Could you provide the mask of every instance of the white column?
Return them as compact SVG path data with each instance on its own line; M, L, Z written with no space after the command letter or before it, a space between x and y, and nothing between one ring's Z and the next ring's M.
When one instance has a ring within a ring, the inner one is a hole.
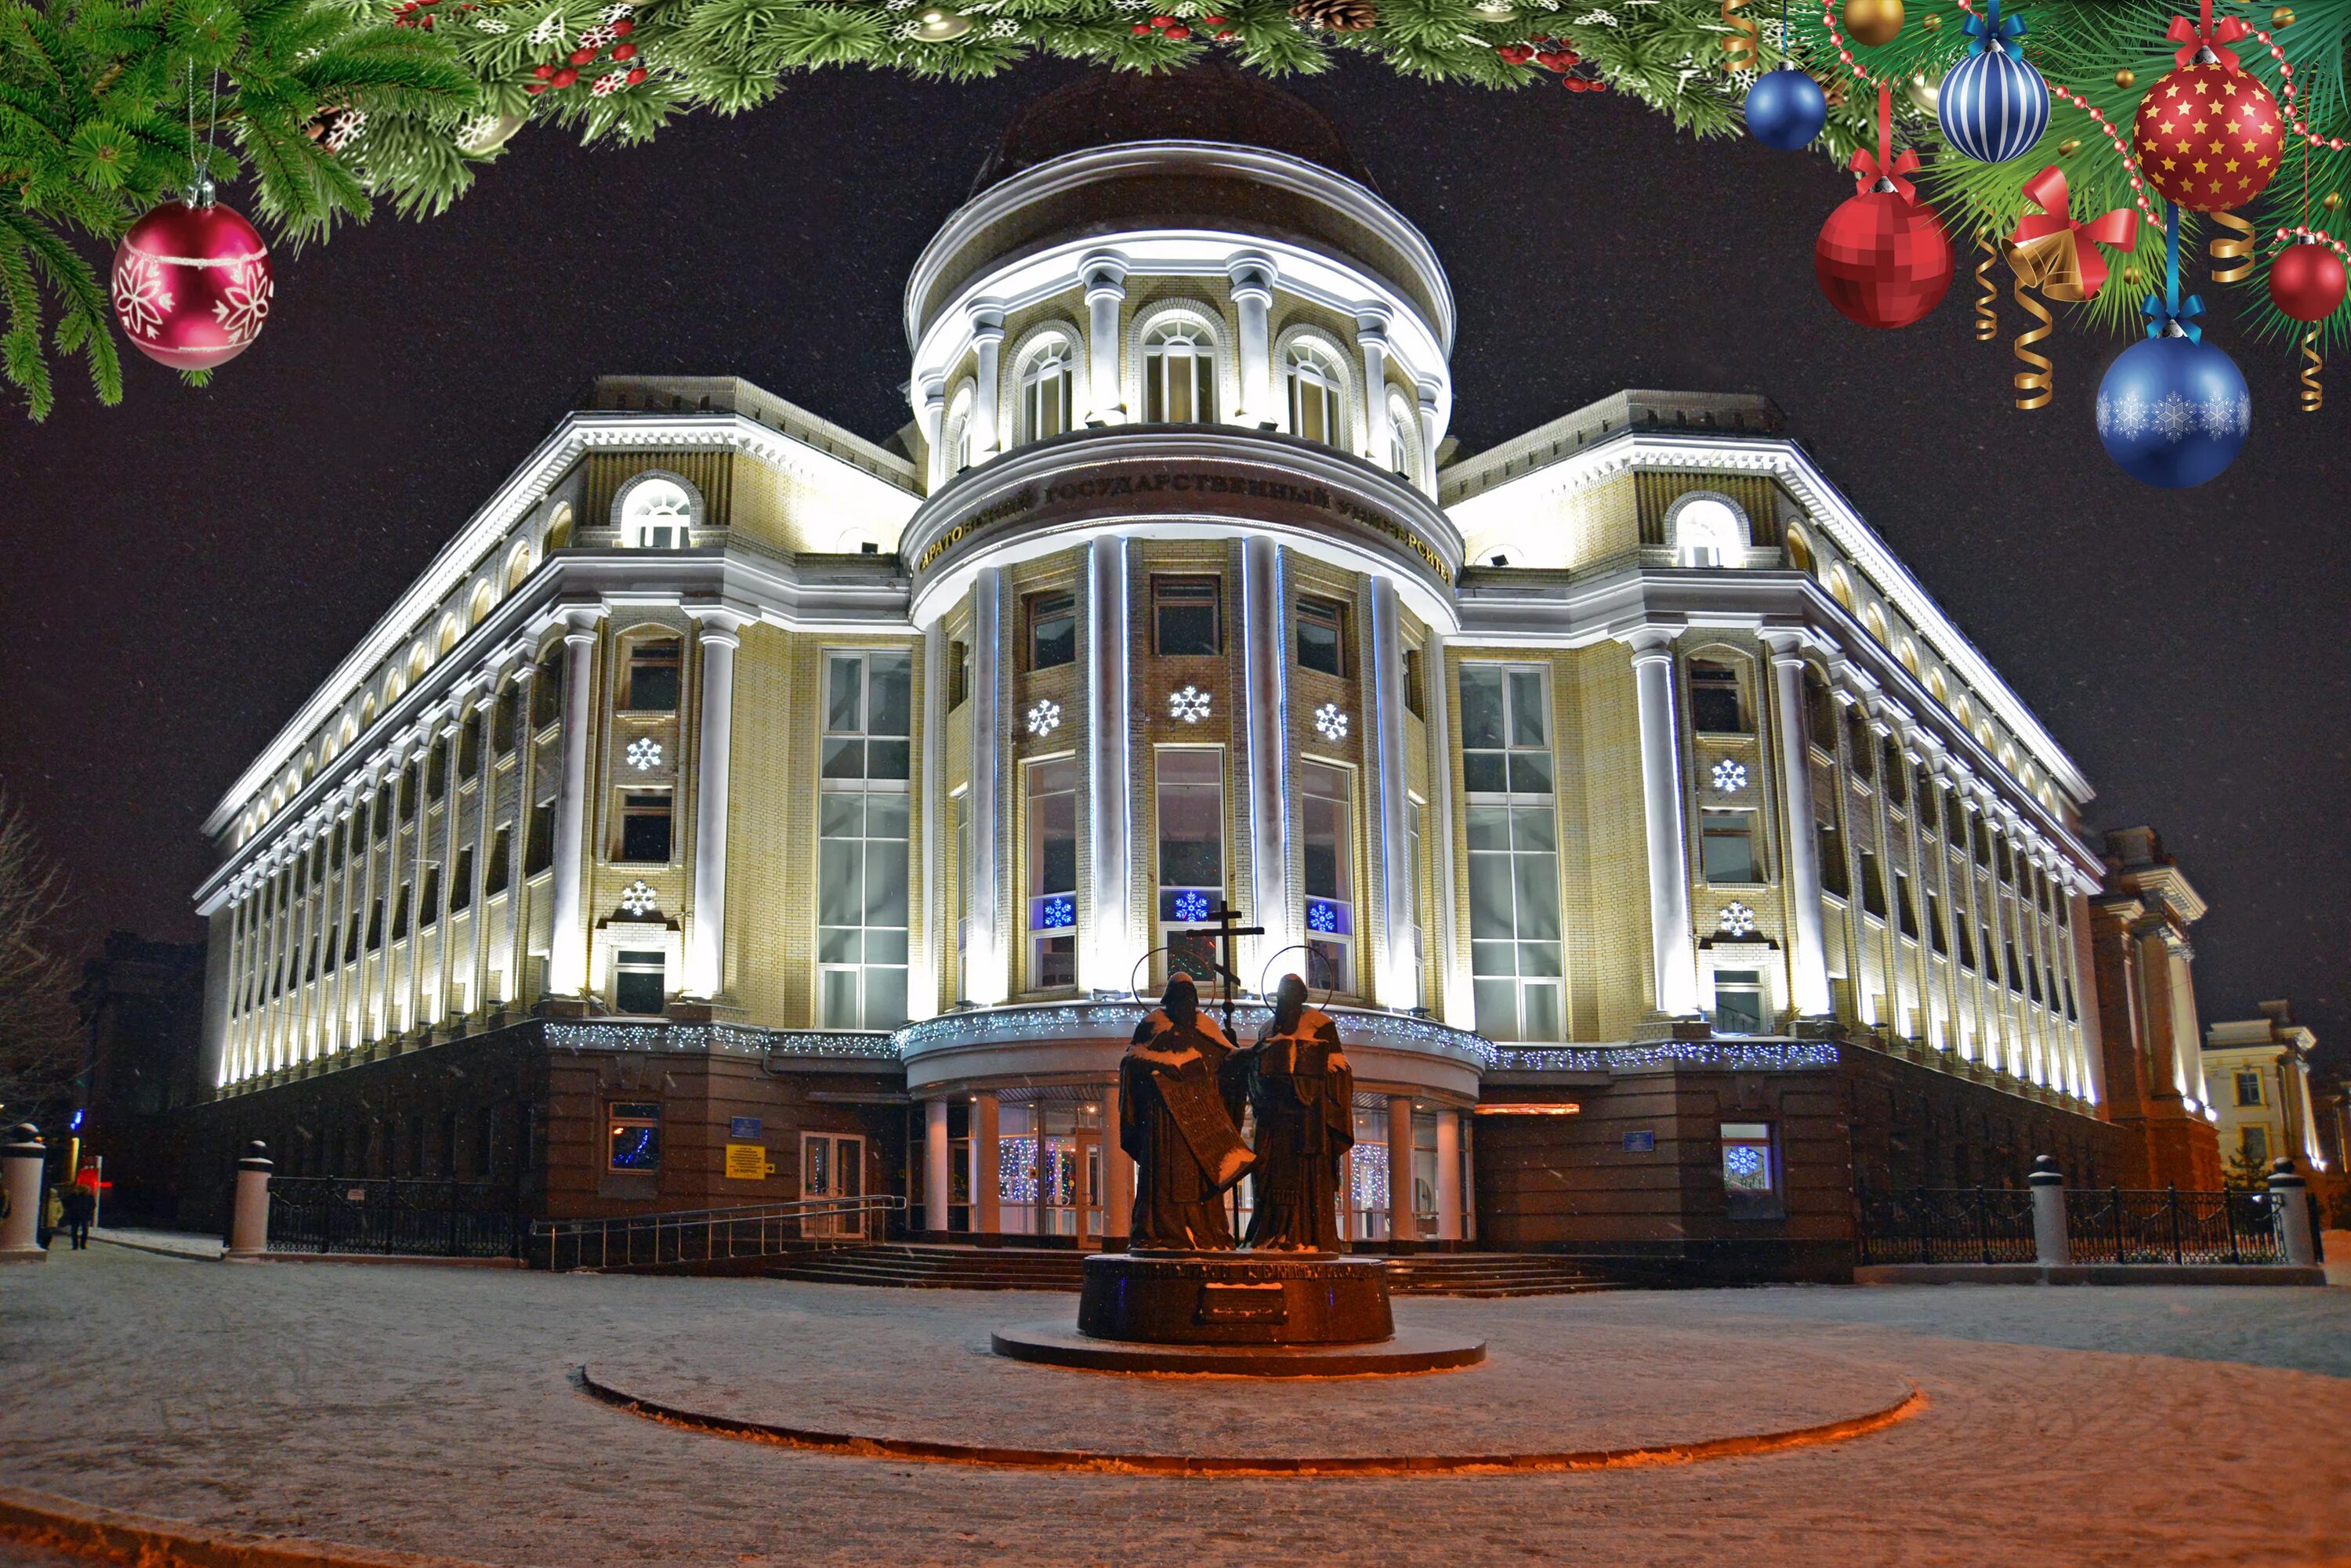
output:
M942 1236L949 1229L950 1166L949 1103L942 1097L925 1101L925 1230Z
M1385 379L1389 341L1384 332L1389 321L1384 314L1373 311L1357 313L1357 340L1363 363L1365 455L1374 465L1383 471L1392 471L1397 465L1386 413Z
M1132 934L1131 768L1131 710L1126 538L1121 535L1104 535L1094 539L1088 548L1089 638L1092 664L1089 689L1089 831L1092 850L1091 910L1081 935L1080 990L1124 991L1130 985L1140 953Z
M1000 382L999 370L1000 349L1005 334L1001 309L987 305L975 305L971 311L971 329L977 361L977 375L971 428L971 455L975 463L997 455L1000 449L998 437Z
M321 1051L330 1055L343 1049L346 1025L346 967L350 956L346 948L353 894L351 847L352 808L348 792L337 800L330 837L329 873L326 948L322 948L321 992L325 1000ZM325 963L326 949L331 948L333 963Z
M587 938L583 922L585 846L590 782L589 740L591 725L596 629L592 621L574 621L566 633L562 727L563 769L554 823L548 989L552 996L569 998L581 995L589 984Z
M1121 309L1124 298L1125 264L1114 256L1098 255L1086 257L1080 268L1089 316L1088 422L1109 425L1127 423L1120 383Z
M1473 1245L1478 1241L1475 1154L1475 1113L1463 1112L1460 1123L1462 1204L1461 1208L1463 1239Z
M1812 788L1801 639L1793 634L1766 634L1775 685L1788 896L1792 906L1792 977L1793 1008L1800 1017L1821 1017L1832 1011L1826 967L1818 839Z
M1274 268L1269 259L1250 253L1234 257L1227 264L1232 297L1238 313L1238 405L1235 412L1235 423L1259 427L1280 426L1282 418L1270 363L1270 311Z
M1672 628L1645 627L1630 635L1636 685L1657 1009L1670 1017L1687 1017L1699 1011L1688 904L1688 873L1677 760L1678 752L1673 687Z
M281 863L269 867L265 886L266 956L260 996L261 1043L256 1064L257 1071L267 1071L278 1065L277 1030L281 1013L282 971L287 918L285 886L291 875Z
M1408 1095L1388 1095L1387 1100L1388 1123L1387 1133L1390 1245L1392 1251L1399 1242L1410 1243L1419 1239L1413 1197L1413 1148L1412 1103Z
M1441 389L1437 382L1424 380L1416 382L1416 412L1421 447L1421 469L1426 477L1426 491L1432 498L1438 494L1438 454L1443 434L1443 416L1439 400Z
M924 436L927 461L927 491L935 491L951 476L946 470L946 456L943 450L946 386L943 377L930 377L921 382L914 411Z
M688 995L705 998L716 997L725 989L724 950L726 922L734 667L743 618L727 611L694 609L702 654L701 711L697 742L695 844L691 943L685 956L684 990Z
M517 672L516 687L520 739L516 755L516 808L509 842L507 995L527 1006L538 998L526 995L530 915L524 867L528 862L528 837L538 788L537 731L533 703L538 668L528 662Z
M1002 584L998 568L982 568L975 574L971 626L970 762L967 798L969 850L967 955L968 999L982 1007L1002 1002L1008 994L1008 946L998 918L1004 892L1002 770L1004 766L1004 737L1002 653Z
M947 956L955 913L945 901L946 722L947 686L954 674L949 666L949 644L943 621L934 621L925 632L923 666L919 809L921 855L920 904L923 935L909 977L907 1003L909 1019L919 1020L940 1011L940 977Z
M473 875L467 895L471 912L468 1002L476 1016L487 1012L490 997L487 955L491 917L486 892L496 812L496 709L502 672L493 671L485 692L476 701L472 721L479 726L482 738L478 754L480 779L477 789ZM509 904L514 896L509 880Z
M454 906L463 802L460 771L465 727L471 722L470 704L461 697L454 709L454 717L441 731L445 742L444 770L443 781L444 827L441 862L444 872L440 885L434 1003L430 1010L435 1019L445 1020L451 1016L455 966L455 915Z
M1460 1122L1463 1113L1451 1108L1440 1107L1437 1113L1436 1152L1437 1184L1437 1239L1456 1242L1462 1239Z
M1441 1017L1458 1027L1470 1028L1475 1019L1474 988L1470 973L1459 961L1457 924L1454 759L1456 753L1448 718L1452 688L1442 636L1432 627L1423 645L1428 773L1433 816L1423 851L1430 856L1436 894L1433 903L1437 928L1433 935L1433 1003Z
M1104 1186L1103 1232L1105 1239L1116 1238L1123 1241L1131 1236L1131 1212L1135 1176L1134 1163L1119 1140L1122 1109L1120 1080L1113 1077L1104 1087L1101 1102L1102 1108L1102 1160Z
M1241 913L1264 929L1242 977L1252 986L1270 959L1290 945L1292 925L1288 892L1289 838L1287 684L1288 651L1280 550L1273 538L1255 535L1245 541L1243 563L1244 681L1253 906ZM1268 973L1262 983L1269 988L1279 977Z
M1372 715L1384 919L1375 984L1378 1003L1396 1009L1410 1006L1416 976L1410 935L1416 911L1410 869L1403 653L1398 598L1393 579L1375 575L1370 581L1370 651L1372 664Z

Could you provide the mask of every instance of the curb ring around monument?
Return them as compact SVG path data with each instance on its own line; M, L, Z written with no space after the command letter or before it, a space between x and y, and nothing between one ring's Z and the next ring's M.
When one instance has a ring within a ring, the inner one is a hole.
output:
M961 1464L1011 1469L1133 1474L1305 1477L1353 1474L1487 1474L1604 1470L1686 1465L1843 1442L1886 1428L1924 1411L1928 1396L1914 1383L1904 1382L1901 1396L1860 1415L1780 1429L1642 1445L1574 1449L1414 1454L1184 1454L1021 1447L828 1430L702 1412L638 1396L604 1383L584 1364L572 1374L574 1385L594 1401L674 1428L803 1450L889 1460Z

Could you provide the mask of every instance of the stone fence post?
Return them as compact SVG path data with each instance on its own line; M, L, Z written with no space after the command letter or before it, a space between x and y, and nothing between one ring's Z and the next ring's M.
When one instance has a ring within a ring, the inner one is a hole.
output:
M235 1188L231 1233L225 1258L235 1260L257 1260L267 1250L268 1190L273 1164L266 1156L266 1145L257 1140L248 1145L246 1155L238 1164Z
M2283 1263L2308 1268L2316 1264L2317 1259L2307 1202L2305 1180L2294 1171L2292 1158L2281 1156L2274 1161L2267 1183Z
M47 1253L38 1241L39 1220L45 1198L44 1179L47 1151L33 1124L24 1123L10 1128L5 1145L0 1146L0 1187L5 1187L7 1213L0 1222L0 1262L43 1262Z
M2027 1180L2030 1189L2037 1264L2043 1266L2061 1266L2072 1263L2064 1178L2052 1155L2038 1155Z

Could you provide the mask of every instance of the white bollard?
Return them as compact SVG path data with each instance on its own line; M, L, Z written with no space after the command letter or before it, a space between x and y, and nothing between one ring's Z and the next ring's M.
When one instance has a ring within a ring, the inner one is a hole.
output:
M2283 1263L2308 1268L2316 1265L2317 1258L2308 1208L2305 1180L2294 1171L2291 1158L2282 1156L2274 1161L2267 1183Z
M47 1151L32 1124L25 1123L9 1129L5 1145L0 1146L0 1186L5 1188L7 1213L0 1221L0 1262L46 1262L47 1251L38 1242L39 1218L45 1198L44 1181Z
M2036 1157L2029 1180L2037 1263L2043 1266L2064 1266L2072 1262L2064 1177L2052 1156L2045 1155Z
M238 1163L235 1189L230 1242L224 1257L233 1260L253 1260L261 1257L267 1249L269 1178L273 1168L263 1142L249 1143L246 1156Z

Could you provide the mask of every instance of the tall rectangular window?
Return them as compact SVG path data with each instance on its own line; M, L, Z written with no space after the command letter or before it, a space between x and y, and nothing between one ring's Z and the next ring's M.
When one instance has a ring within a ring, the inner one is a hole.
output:
M1562 1039L1564 1020L1556 824L1546 675L1540 667L1469 664L1460 674L1466 787L1473 989L1478 1030L1493 1039L1510 1041Z
M552 864L552 841L556 802L545 801L532 807L527 827L524 873L526 877L538 875L550 869Z
M1027 922L1029 933L1029 983L1032 989L1063 988L1076 985L1077 762L1067 758L1029 764L1026 769Z
M2262 1103L2261 1073L2256 1070L2247 1070L2235 1072L2236 1103L2240 1106L2257 1106Z
M1701 813L1701 860L1706 881L1715 883L1754 883L1761 880L1755 850L1754 814L1744 810L1705 810Z
M441 898L442 891L441 866L430 863L423 870L420 899L420 923L422 927L429 929L436 924L441 913Z
M462 779L476 777L480 769L483 752L482 735L488 723L486 715L469 718L465 723L460 733L457 770Z
M396 943L406 938L409 933L413 883L402 882L399 887L393 912L392 939Z
M820 1020L823 1028L893 1030L906 1019L910 893L911 653L901 649L827 653L827 702L820 814L819 941Z
M1408 936L1413 990L1408 1005L1416 1010L1426 1005L1427 990L1424 970L1426 946L1419 915L1422 888L1424 805L1417 799L1406 799L1406 883L1412 915Z
M1544 673L1540 668L1474 664L1463 666L1460 678L1466 790L1472 794L1551 795L1553 789L1552 760L1548 739L1548 710Z
M1936 954L1948 955L1949 949L1940 897L1936 890L1928 888L1925 895L1928 935Z
M1215 413L1213 347L1204 329L1191 322L1175 321L1154 329L1144 347L1144 421L1153 423L1214 423Z
M1151 580L1153 652L1161 656L1216 655L1221 653L1220 579L1213 576L1154 576Z
M1883 880L1883 872L1877 856L1874 852L1865 849L1859 852L1863 906L1865 913L1884 921L1887 915L1886 894Z
M960 708L969 696L971 682L971 655L969 644L962 641L951 641L948 645L948 674L949 681L946 707L951 712Z
M1920 932L1911 880L1907 873L1898 869L1894 872L1896 918L1901 935L1917 941Z
M565 661L562 649L559 647L537 666L531 692L529 716L533 732L542 730L557 722L562 709Z
M1310 986L1353 994L1357 988L1353 961L1354 949L1354 852L1351 773L1327 765L1307 763L1300 768L1301 812L1303 831L1304 914Z
M1029 670L1037 671L1071 664L1075 661L1076 622L1076 601L1073 593L1036 593L1024 598L1025 645Z
M674 712L680 707L682 646L678 640L663 638L641 641L630 645L623 707L632 711L653 712Z
M1730 666L1719 663L1692 660L1687 666L1693 730L1708 733L1747 733L1749 728L1745 717L1738 673Z
M609 1104L609 1169L614 1172L651 1174L659 1170L661 1149L661 1105L657 1103L615 1103Z
M495 830L489 852L489 860L485 872L485 896L491 896L506 892L510 881L511 830L503 826Z
M955 939L956 956L956 999L961 1002L969 998L969 946L972 882L971 870L968 795L958 794L950 800L954 833L956 900Z
M1843 835L1833 823L1822 822L1816 825L1816 838L1821 880L1823 890L1841 898L1850 898L1850 875Z
M1426 718L1426 660L1422 648L1407 647L1403 653L1403 685L1406 709L1413 716Z
M445 740L435 740L428 752L425 773L425 789L428 801L437 802L444 798L447 778L448 746Z
M1761 973L1757 970L1717 970L1714 974L1715 1016L1713 1022L1717 1032L1749 1035L1761 1034L1768 1030Z
M666 864L671 860L673 841L673 796L668 792L631 792L622 796L622 818L618 860L624 862Z
M1161 944L1167 948L1166 972L1188 974L1205 982L1215 976L1214 927L1203 926L1209 915L1225 903L1223 755L1217 749L1164 747L1155 753L1156 816L1158 825L1157 901Z
M652 1015L663 1013L666 998L664 955L659 951L622 951L615 953L614 1006L622 1014Z
M1297 661L1301 667L1344 678L1346 672L1346 607L1339 601L1303 595L1296 602Z

